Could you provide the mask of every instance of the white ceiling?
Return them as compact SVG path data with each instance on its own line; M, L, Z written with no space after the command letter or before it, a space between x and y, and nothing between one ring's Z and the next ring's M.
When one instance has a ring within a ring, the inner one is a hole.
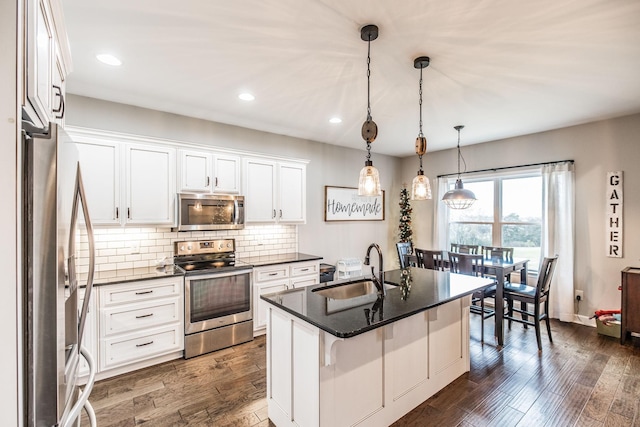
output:
M424 70L423 128L431 151L452 147L457 143L453 125L464 124L462 146L640 112L640 0L401 0L112 0L106 1L62 0L73 60L73 71L68 80L67 92L364 150L360 129L366 117L366 43L360 39L360 27L371 23L380 26L380 37L371 43L371 89L372 115L380 130L371 151L399 156L413 155L418 128L418 70L413 67L413 58L424 55L431 57L431 65ZM94 55L107 52L118 56L124 64L117 68L99 64ZM236 98L243 90L252 92L257 99L249 104ZM334 126L327 121L336 114L344 121Z

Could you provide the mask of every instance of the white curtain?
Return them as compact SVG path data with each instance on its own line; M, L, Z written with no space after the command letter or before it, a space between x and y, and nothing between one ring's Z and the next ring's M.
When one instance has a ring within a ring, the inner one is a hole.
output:
M436 179L437 189L437 197L434 201L434 215L435 221L433 221L434 226L432 248L441 249L447 251L449 250L448 233L449 210L442 200L442 198L448 190L448 179L445 177L441 177Z
M551 286L550 303L550 316L570 323L574 318L573 294L574 284L575 202L575 180L573 163L567 162L547 165L543 166L541 171L543 179L543 206L542 229L542 256L548 256L559 255Z

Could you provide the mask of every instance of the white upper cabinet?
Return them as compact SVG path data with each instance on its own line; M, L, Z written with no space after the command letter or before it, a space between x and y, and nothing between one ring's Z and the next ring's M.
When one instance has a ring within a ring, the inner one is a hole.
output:
M275 222L277 218L275 199L276 181L276 162L259 159L244 159L243 170L244 178L245 218L245 222Z
M91 140L71 135L78 149L79 158L91 221L95 224L121 224L120 211L120 145L113 142Z
M245 159L243 167L244 174L245 220L249 222L271 222L302 223L306 222L306 165L302 163L288 163L257 159Z
M175 204L175 149L171 147L128 143L106 136L88 135L80 131L70 130L69 135L77 146L84 184L87 196L87 202L93 223L103 225L147 224L154 225L173 225Z
M27 32L25 63L25 97L23 101L24 109L31 121L38 126L45 126L50 122L63 123L64 111L65 80L71 65L70 52L66 32L62 24L62 9L60 3L56 0L27 0L26 5L26 18Z
M278 163L278 168L279 188L278 195L279 203L278 220L284 222L295 222L304 223L306 219L306 164L300 164Z
M126 198L127 203L126 222L130 224L160 224L173 225L174 219L175 195L174 166L175 160L174 149L155 146L125 144Z
M191 150L179 150L178 169L178 188L180 192L233 193L240 193L240 158L236 156L211 152Z

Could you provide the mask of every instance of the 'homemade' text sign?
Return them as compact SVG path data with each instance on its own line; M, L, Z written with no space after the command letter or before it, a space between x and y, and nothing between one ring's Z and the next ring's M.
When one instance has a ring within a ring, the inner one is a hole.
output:
M352 221L375 220L384 220L384 193L380 196L359 196L357 188L337 187L325 186L325 221Z

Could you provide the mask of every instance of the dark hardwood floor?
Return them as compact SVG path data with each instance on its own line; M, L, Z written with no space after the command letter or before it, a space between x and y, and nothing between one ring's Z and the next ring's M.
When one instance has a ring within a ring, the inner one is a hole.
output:
M504 349L498 350L493 343L480 344L480 317L471 315L471 370L395 423L394 427L417 426L500 426L640 426L640 344L637 338L623 347L617 339L597 335L595 328L552 321L553 344L549 342L543 330L543 351L538 354L534 330L514 324L512 331L506 330ZM177 360L98 382L94 388L90 399L95 409L99 427L144 425L153 426L274 426L268 419L266 401L265 338L260 336L252 342L188 360ZM492 337L492 321L486 323L485 337ZM89 425L85 417L81 425Z

